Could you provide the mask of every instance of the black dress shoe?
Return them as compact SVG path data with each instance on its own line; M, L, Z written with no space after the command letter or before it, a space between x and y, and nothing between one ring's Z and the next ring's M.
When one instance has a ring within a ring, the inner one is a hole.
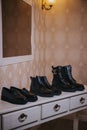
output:
M44 85L38 76L34 77L30 77L31 80L30 91L31 92L39 96L44 97L53 97L54 95L52 91L53 90L51 90L47 88L46 89L46 85L45 87Z
M62 93L60 89L57 87L50 84L47 79L46 76L40 76L41 80L44 85L45 86L49 89L53 91L54 95L60 95Z
M33 93L29 92L26 88L20 89L13 86L10 87L11 91L12 91L20 93L24 96L26 97L29 102L33 102L37 100L38 99L36 95Z
M73 78L72 73L72 69L71 65L66 65L68 66L63 66L62 69L62 74L65 80L71 84L72 85L76 86L77 91L83 91L85 89L83 84L77 83L77 81Z
M64 80L63 76L62 75L62 70L61 72L62 68L61 66L54 67L52 66L53 77L52 84L52 85L56 86L62 90L60 91L69 92L75 92L76 91L76 87L73 85L72 85Z
M17 92L14 92L7 88L3 87L2 89L1 96L1 100L3 100L11 103L16 104L22 105L27 103L28 101L26 97L21 94Z
M38 97L33 93L32 93L25 88L24 87L21 91L21 93L27 97L28 99L28 101L33 102L38 100Z

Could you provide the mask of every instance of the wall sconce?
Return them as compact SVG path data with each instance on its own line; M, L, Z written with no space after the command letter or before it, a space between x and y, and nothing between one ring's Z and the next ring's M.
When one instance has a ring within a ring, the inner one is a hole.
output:
M45 10L49 10L53 7L54 1L55 0L42 0L42 10L45 9Z

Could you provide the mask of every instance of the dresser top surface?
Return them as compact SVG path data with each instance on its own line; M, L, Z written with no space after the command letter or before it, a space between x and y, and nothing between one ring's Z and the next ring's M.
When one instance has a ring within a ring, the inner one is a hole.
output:
M50 98L46 97L42 97L38 96L38 100L35 102L29 102L24 105L17 105L13 104L0 100L0 114L6 113L9 112L18 110L23 109L30 107L32 107L38 105L44 104L50 102L63 99L76 96L79 95L87 93L87 85L85 85L85 90L83 91L69 92L62 92L62 94L58 96L48 97Z

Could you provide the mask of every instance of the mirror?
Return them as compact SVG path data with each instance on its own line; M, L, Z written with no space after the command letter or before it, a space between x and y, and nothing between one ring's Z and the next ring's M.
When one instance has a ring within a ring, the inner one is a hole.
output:
M33 53L32 45L33 43L33 24L32 1L30 0L0 0L0 56L1 62L0 60L0 65L4 65L16 63L21 62L27 61L32 59L33 57L32 53Z

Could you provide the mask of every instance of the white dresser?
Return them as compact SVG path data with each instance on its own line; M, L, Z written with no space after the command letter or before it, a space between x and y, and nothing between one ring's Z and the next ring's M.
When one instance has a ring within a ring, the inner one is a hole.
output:
M63 93L59 96L56 96L47 98L43 97L38 97L38 100L35 102L28 102L27 104L23 105L16 105L3 101L0 100L0 130L23 130L27 128L29 128L36 125L49 121L57 118L62 117L69 114L83 110L87 108L87 89L85 85L85 90L80 92L79 91L71 93L65 92L61 92Z

